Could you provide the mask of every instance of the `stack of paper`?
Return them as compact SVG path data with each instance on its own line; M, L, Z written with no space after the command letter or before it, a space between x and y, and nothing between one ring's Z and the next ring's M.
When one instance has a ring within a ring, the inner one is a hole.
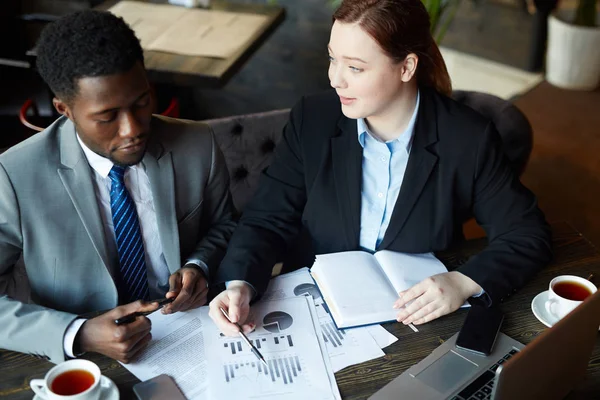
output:
M152 342L134 362L123 366L141 380L147 380L161 374L172 376L186 398L199 400L240 398L238 394L243 393L243 398L298 399L324 400L341 399L334 373L347 366L384 356L380 349L398 340L379 325L338 330L327 312L320 293L306 268L273 278L262 300L251 307L252 317L258 328L247 336L262 354L269 365L264 367L240 338L223 336L208 315L208 307L167 315L157 312L148 316L152 322Z
M268 368L264 367L250 351L249 347L239 338L227 337L221 334L208 315L208 308L204 307L186 312L167 315L156 313L150 315L153 338L149 346L135 362L123 366L141 380L146 380L163 373L171 376L188 399L222 399L249 398L337 400L341 398L320 329L319 321L312 297L303 296L275 301L264 301L253 307L252 312L258 328L247 336L261 352L268 364Z
M348 366L370 360L385 355L381 349L397 341L396 337L391 334L380 325L374 325L349 329L337 329L326 308L320 293L309 272L308 268L303 268L299 270L272 278L262 300L279 300L301 296L309 296L314 299L315 306L319 320L320 329L334 370L336 372Z

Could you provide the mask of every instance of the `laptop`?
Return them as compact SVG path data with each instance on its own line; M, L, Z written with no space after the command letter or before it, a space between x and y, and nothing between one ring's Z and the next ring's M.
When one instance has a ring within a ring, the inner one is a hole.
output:
M504 334L499 333L493 352L488 356L482 356L454 347L458 334L453 336L424 359L393 380L368 399L372 400L410 399L427 400L440 399L463 400L480 399L503 400L526 399L562 399L583 379L597 338L600 324L600 291L597 291L569 314L526 346Z

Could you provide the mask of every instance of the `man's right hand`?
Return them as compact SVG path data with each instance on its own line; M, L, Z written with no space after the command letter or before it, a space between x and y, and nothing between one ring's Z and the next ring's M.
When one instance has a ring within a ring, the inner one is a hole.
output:
M242 328L244 333L248 333L255 329L255 324L248 320L250 308L249 304L253 295L253 289L246 283L242 281L230 281L227 290L223 291L212 300L209 306L210 310L209 315L213 320L222 333L228 336L237 336L239 332L238 327L233 323L229 322L220 310L221 307L227 312L232 322L237 322Z
M155 311L158 307L158 302L149 303L137 301L132 303L120 306L95 318L87 320L80 329L76 338L76 343L82 352L96 352L125 363L129 363L139 352L145 348L151 339L151 323L149 319L143 316L138 317L131 323L119 326L115 324L114 320L135 312Z

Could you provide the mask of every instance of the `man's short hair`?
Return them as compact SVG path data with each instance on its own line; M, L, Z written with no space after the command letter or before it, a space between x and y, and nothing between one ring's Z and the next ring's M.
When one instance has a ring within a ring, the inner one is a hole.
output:
M71 101L78 94L77 80L81 78L111 75L129 71L138 61L143 64L143 51L139 41L132 30L123 19L105 11L85 10L68 15L50 24L43 30L37 45L37 67L41 76L56 96L65 101Z

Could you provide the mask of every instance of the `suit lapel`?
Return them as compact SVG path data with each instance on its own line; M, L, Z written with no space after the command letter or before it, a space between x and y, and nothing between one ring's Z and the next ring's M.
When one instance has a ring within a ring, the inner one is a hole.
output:
M161 144L155 139L158 135L154 132L143 161L150 183L157 220L158 230L165 258L170 272L173 273L181 267L181 262L179 248L179 238L175 204L175 187L173 161L171 152L165 150ZM151 129L155 130L154 125Z
M108 256L107 244L99 208L92 179L92 171L76 138L75 126L66 118L60 130L59 140L61 167L57 169L58 174L97 253L106 266L110 274L115 278L116 274L113 264Z
M383 240L378 249L384 249L389 246L400 232L422 191L433 169L438 161L438 157L427 148L437 141L437 120L436 105L433 100L433 94L426 89L421 89L421 98L410 155L401 188L387 229Z
M340 135L331 139L333 168L336 193L339 207L344 225L344 232L349 249L353 249L358 248L360 229L361 195L362 169L362 148L358 141L356 121L342 116L338 124L341 131Z

